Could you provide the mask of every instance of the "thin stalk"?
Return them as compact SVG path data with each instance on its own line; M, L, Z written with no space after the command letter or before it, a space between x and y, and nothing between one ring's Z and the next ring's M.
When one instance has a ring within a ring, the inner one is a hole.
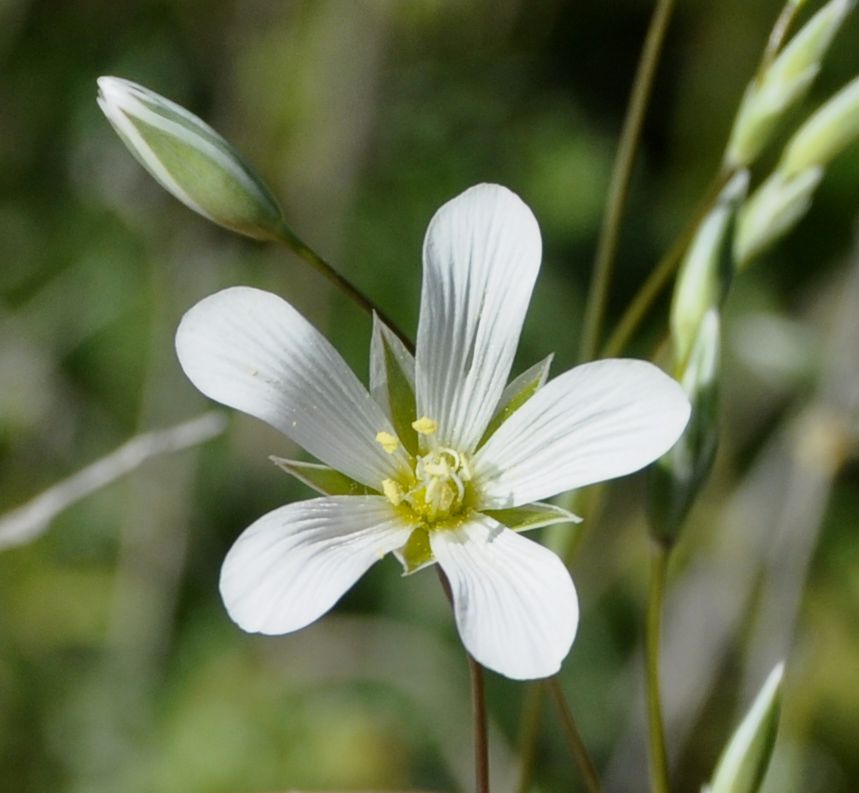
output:
M471 692L475 779L475 787L476 793L489 793L488 737L482 667L466 650L466 655L468 663ZM436 570L441 586L449 603L453 608L453 598L449 580L440 566L436 564Z
M717 176L698 207L672 245L659 261L622 315L611 335L601 350L600 357L616 357L622 353L635 332L662 291L667 285L679 266L682 258L700 224L712 208L721 191L733 175L734 171L726 171Z
M353 284L343 276L328 262L295 234L288 227L284 227L280 236L276 240L287 247L303 259L326 278L349 299L353 301L371 316L375 313L400 339L410 351L414 353L414 345L410 338L402 331L382 309Z
M597 771L591 759L577 727L576 723L557 676L553 676L544 682L548 688L558 709L568 746L580 771L586 787L589 793L602 793L602 788Z
M659 675L661 626L668 564L670 551L664 545L654 545L650 568L650 579L647 610L645 651L648 733L650 765L651 793L669 793L668 762L661 700Z
M467 652L471 688L473 735L475 766L475 785L476 793L489 793L489 773L487 729L482 666Z
M534 682L528 684L522 708L520 738L519 737L520 773L517 788L517 793L527 793L530 787L536 755L536 751L544 696L544 687L538 683Z
M622 217L627 198L642 127L662 46L674 6L674 0L658 0L652 16L639 62L627 111L612 175L595 258L591 283L585 313L584 326L579 358L583 361L593 358L598 348L605 313L610 281L618 242Z

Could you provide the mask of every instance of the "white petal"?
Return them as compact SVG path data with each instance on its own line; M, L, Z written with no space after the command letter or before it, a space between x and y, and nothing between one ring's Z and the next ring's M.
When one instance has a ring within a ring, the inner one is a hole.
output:
M305 627L328 611L367 569L389 552L402 546L408 538L410 531L383 496L340 496L319 498L291 504L268 513L245 530L228 553L221 571L220 590L230 617L245 631L269 634L283 634Z
M483 665L512 679L531 679L549 676L558 671L572 644L578 623L578 604L574 585L566 568L554 553L485 516L480 515L458 529L429 532L432 550L450 582L457 626L464 645L471 655Z
M382 480L408 471L406 457L402 449L389 456L375 440L378 431L393 432L390 422L332 345L290 305L273 294L244 286L221 291L197 303L184 317L177 332L176 347L182 368L197 388L212 399L255 416L276 427L324 463L377 490Z
M506 384L541 257L541 241L538 225L530 209L511 191L496 185L476 185L440 208L430 223L424 245L424 270L416 356L417 414L438 421L437 443L465 451L473 450L486 428Z
M579 366L550 381L506 421L478 452L473 462L481 500L478 508L502 508L539 500L569 490L634 472L660 457L676 442L688 421L690 409L688 399L679 385L655 366L643 361L623 359L598 361Z

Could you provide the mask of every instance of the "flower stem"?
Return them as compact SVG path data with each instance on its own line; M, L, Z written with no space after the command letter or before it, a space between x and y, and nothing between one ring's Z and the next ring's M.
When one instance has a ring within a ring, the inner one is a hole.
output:
M721 191L733 175L733 171L726 171L719 174L705 194L704 198L675 241L654 268L621 317L617 325L602 349L600 357L615 357L621 354L651 307L677 269L685 252L700 224L710 210Z
M557 676L546 679L546 684L557 706L569 748L582 775L588 793L602 793L602 787L595 767L585 746Z
M651 793L669 793L667 751L661 701L659 671L659 662L662 615L668 564L670 552L669 547L654 544L651 559L646 628L646 646L645 650L648 732L650 763Z
M468 659L471 688L474 753L475 763L475 785L476 793L489 793L489 771L487 727L482 667L470 654L466 653Z
M521 726L519 743L520 763L520 772L517 793L527 793L530 786L536 754L537 741L539 735L540 719L544 697L544 687L537 682L530 682L527 687L520 719Z
M652 89L655 72L675 0L657 0L640 58L626 115L612 175L594 263L592 279L585 311L584 326L579 358L584 362L593 358L597 351L605 312L614 259L617 247L623 210L628 196L631 178L645 113Z
M371 316L375 313L400 339L410 351L414 353L414 345L410 338L398 327L384 311L352 283L338 272L334 267L302 240L285 225L276 241L286 246L303 259L326 278L347 297L353 301Z
M472 714L476 793L489 793L488 737L482 667L466 650L466 656L468 661L472 703ZM449 580L440 566L436 564L436 571L442 588L449 603L453 607L453 598Z

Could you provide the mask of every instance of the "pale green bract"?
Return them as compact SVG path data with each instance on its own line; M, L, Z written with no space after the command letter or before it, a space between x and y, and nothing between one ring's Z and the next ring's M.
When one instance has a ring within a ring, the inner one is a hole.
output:
M720 758L710 787L704 789L709 793L757 793L766 774L776 737L780 712L784 665L782 661L772 670L744 719L733 735Z
M392 552L408 574L438 562L450 584L457 627L466 649L481 664L513 679L541 678L557 672L574 639L578 621L577 595L566 567L554 553L525 537L522 531L578 518L542 500L574 488L637 471L670 449L687 423L690 405L681 387L649 362L607 359L582 365L546 382L548 359L507 383L541 257L540 231L531 210L513 192L496 185L478 185L445 204L432 219L425 239L422 294L415 355L376 318L372 337L369 391L326 339L289 304L273 294L245 287L229 288L202 300L185 315L176 334L177 354L187 376L205 395L270 423L318 459L321 463L276 462L320 493L317 498L284 506L262 517L241 535L225 559L219 587L229 614L245 630L274 635L298 630L325 614L373 563Z
M779 169L789 178L812 168L825 166L859 137L859 78L858 76L819 108L800 128L791 139L786 147Z
M823 168L815 166L790 176L778 169L751 195L739 213L734 244L734 254L737 268L742 270L771 245L786 234L806 213L810 207L813 195L823 176Z
M226 140L202 120L179 105L142 86L120 78L104 76L98 79L98 103L117 133L140 164L171 194L191 209L215 223L255 239L279 239L288 234L277 202L269 188Z
M798 103L807 92L820 70L822 59L847 15L855 5L855 0L831 0L801 29L768 67L749 84L742 100L725 155L725 164L728 169L745 167L753 163L770 140L789 108Z

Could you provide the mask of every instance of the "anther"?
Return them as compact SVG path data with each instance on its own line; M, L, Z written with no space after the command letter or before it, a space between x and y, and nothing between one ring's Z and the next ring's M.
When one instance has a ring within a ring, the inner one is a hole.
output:
M395 480L389 478L382 481L382 486L384 495L394 506L398 506L403 501L404 495L402 488Z
M384 431L381 431L376 434L375 439L388 454L392 454L399 448L399 440L396 436Z
M436 421L428 417L424 416L411 423L412 428L420 435L431 435L436 432L438 425Z

